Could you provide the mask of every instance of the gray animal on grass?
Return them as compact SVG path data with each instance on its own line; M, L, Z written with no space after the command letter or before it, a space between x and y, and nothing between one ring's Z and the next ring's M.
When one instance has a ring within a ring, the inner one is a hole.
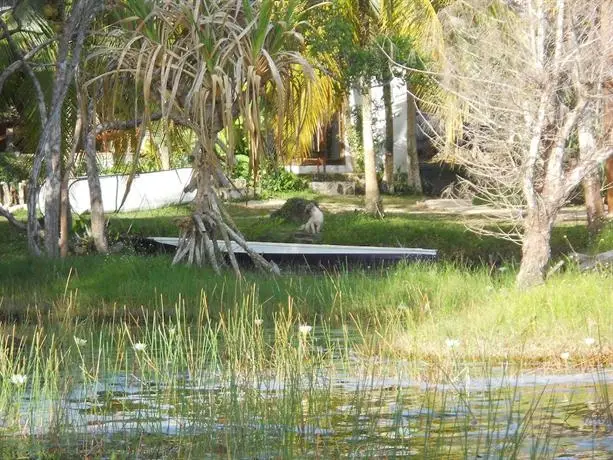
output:
M324 215L320 208L314 203L310 203L305 206L305 211L309 216L309 220L299 228L302 230L312 234L316 234L320 232L322 228L324 220Z

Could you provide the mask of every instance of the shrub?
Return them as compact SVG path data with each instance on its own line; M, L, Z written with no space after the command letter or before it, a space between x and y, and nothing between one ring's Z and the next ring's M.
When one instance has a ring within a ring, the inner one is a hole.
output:
M263 171L260 181L261 193L264 196L268 196L280 193L300 191L304 190L308 188L308 181L305 179L293 173L282 168L275 169L271 168Z

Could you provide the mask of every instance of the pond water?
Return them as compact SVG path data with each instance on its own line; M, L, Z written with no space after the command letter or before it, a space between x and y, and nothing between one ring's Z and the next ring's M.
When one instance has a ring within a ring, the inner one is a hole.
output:
M242 438L233 454L237 457L266 458L286 452L301 455L332 453L356 457L380 457L414 455L489 457L532 456L547 458L613 458L613 425L602 404L600 391L613 391L613 372L608 371L597 376L585 374L578 375L524 376L518 379L501 379L474 381L459 390L452 385L427 385L385 378L364 379L339 375L331 382L324 376L304 384L310 386L309 397L301 395L298 410L292 409L297 396L276 381L261 381L257 385L229 387L214 381L194 385L186 378L175 390L176 394L170 397L168 388L122 376L108 379L103 388L77 388L67 401L66 412L74 433L93 435L140 434L190 438L198 445L198 438L211 438L202 443L218 449L230 435ZM254 407L242 413L223 413L225 404L248 405L249 398ZM296 445L289 447L285 445L290 439ZM224 449L232 451L233 441ZM279 413L273 413L280 404Z
M388 458L399 457L440 458L613 458L613 368L578 374L548 374L536 371L515 373L503 368L491 368L483 373L483 366L458 363L435 379L413 379L416 363L348 355L341 359L337 347L333 353L315 339L294 344L295 355L278 359L274 367L234 366L231 360L206 360L195 366L174 366L160 351L133 352L123 366L109 366L95 378L90 372L63 376L65 390L52 394L33 390L33 384L22 388L10 407L18 407L11 420L6 410L2 425L6 431L0 443L0 456L84 456L110 458L114 456L149 458L282 458L313 457ZM328 334L328 344L343 345L340 334Z

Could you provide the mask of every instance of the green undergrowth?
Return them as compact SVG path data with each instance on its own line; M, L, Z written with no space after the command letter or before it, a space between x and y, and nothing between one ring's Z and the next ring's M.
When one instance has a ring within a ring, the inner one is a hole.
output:
M106 321L117 316L139 325L153 311L172 318L178 306L184 309L186 318L197 318L204 309L212 321L220 321L226 312L243 309L245 305L257 306L266 322L291 308L300 321L336 328L348 323L373 338L369 345L374 353L425 358L436 361L453 350L468 360L502 362L509 359L553 367L566 364L559 359L560 353L584 351L584 338L592 338L602 345L594 356L583 357L574 363L581 367L592 362L611 363L613 356L613 317L610 313L613 297L611 271L582 274L570 271L556 275L544 286L525 292L516 291L513 272L487 269L463 269L447 264L410 264L387 269L308 273L286 273L276 279L248 271L241 281L229 273L218 278L212 271L182 266L170 267L169 257L111 256L84 256L58 262L25 260L12 263L10 269L0 263L0 318L9 323L16 321L22 325L71 321ZM447 340L458 340L462 345L457 350L447 347Z
M378 220L354 212L328 215L322 242L326 243L424 247L439 249L440 261L433 264L412 264L380 269L342 269L331 271L286 270L282 276L273 278L246 269L244 279L238 281L229 271L218 277L210 270L184 266L171 267L169 255L146 256L126 254L74 256L58 261L27 257L25 238L12 230L5 221L0 221L0 319L8 324L53 324L64 320L101 322L119 315L137 323L154 311L170 317L179 305L189 319L197 317L205 307L211 319L218 322L224 313L250 303L261 308L265 321L291 307L300 320L333 328L349 323L371 335L370 346L380 354L426 357L436 361L453 350L445 344L456 339L463 345L452 351L472 360L492 358L500 362L510 357L539 365L562 366L570 363L560 359L561 352L582 357L571 363L581 367L593 361L610 364L613 327L609 306L613 304L612 273L607 271L582 274L569 270L555 274L545 286L521 293L513 286L518 249L514 244L473 235L460 224L431 216L397 215ZM128 213L110 216L110 232L140 235L177 235L176 221L189 213L189 207L174 207L143 213ZM290 237L295 227L270 220L266 211L231 205L231 212L248 239L280 241ZM613 248L613 225L609 224L597 240L590 241L583 226L557 226L553 240L554 258L572 247L579 251L603 251ZM594 355L584 356L586 338L592 338L602 345Z

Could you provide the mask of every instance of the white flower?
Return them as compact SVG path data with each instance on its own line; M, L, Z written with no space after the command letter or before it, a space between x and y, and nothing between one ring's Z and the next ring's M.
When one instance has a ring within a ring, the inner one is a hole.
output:
M401 302L397 307L399 310L404 311L408 310L409 308L407 304L403 302Z
M568 352L564 352L560 354L560 358L565 361L569 360L570 356L570 353Z
M75 342L77 346L84 346L87 342L87 340L85 339L80 338L75 336L73 336Z
M308 325L299 325L299 332L304 335L306 335L311 332L312 328L312 326Z
M588 337L584 339L584 341L585 345L589 346L593 346L596 342L596 340L595 339L591 337Z
M139 351L143 351L145 350L147 345L143 343L138 342L133 345L134 350L138 352Z
M13 374L10 379L11 383L17 386L20 386L26 383L27 379L27 375L17 374Z
M455 339L447 338L445 341L446 346L451 349L456 348L459 346L460 342L459 340Z
M262 326L263 322L263 320L259 318L255 319L254 322L255 326L260 327L258 326Z
M168 328L168 334L172 336L173 335L174 335L176 331L176 327L174 326L172 326Z

